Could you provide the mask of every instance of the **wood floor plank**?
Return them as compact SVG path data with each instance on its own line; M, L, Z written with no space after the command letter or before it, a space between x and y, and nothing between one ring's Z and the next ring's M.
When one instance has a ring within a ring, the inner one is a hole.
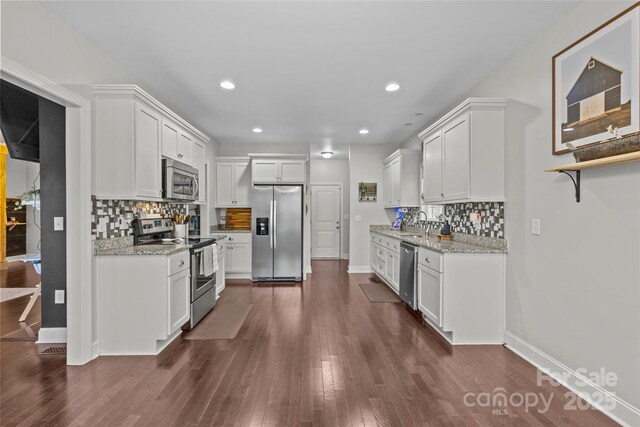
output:
M463 346L447 352L400 303L371 304L357 284L370 281L370 274L346 274L346 261L313 261L313 273L304 284L293 286L272 285L254 286L249 281L230 281L218 304L255 304L253 309L235 339L204 341L177 340L157 357L101 357L82 367L66 366L64 356L37 356L34 343L21 341L0 341L0 425L129 426L322 426L567 426L602 426L616 424L595 410L564 411L566 389L536 384L536 368L501 346ZM511 406L504 415L492 414L492 408L464 405L464 394L491 391L501 386L508 393L519 392L556 393L548 414ZM16 326L5 326L8 316L1 312L2 332ZM31 272L23 267L20 272L23 278Z

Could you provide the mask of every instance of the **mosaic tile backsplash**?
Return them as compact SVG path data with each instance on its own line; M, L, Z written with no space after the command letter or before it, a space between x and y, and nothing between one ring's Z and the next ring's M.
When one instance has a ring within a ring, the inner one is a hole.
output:
M92 196L92 239L94 240L128 236L132 235L133 231L130 225L132 219L143 211L148 215L153 215L172 216L176 214L188 214L188 205L159 202L148 202L125 200L99 200Z
M479 236L490 237L504 238L505 225L504 220L505 214L503 202L470 202L466 203L446 204L444 210L444 219L450 223L452 232L470 234ZM424 219L418 220L418 216L419 208L406 208L406 212L403 223L405 225L422 228L426 227ZM477 225L470 221L470 214L478 212L481 216L481 220ZM428 221L429 229L438 229L442 227L442 223ZM421 218L425 217L421 214Z

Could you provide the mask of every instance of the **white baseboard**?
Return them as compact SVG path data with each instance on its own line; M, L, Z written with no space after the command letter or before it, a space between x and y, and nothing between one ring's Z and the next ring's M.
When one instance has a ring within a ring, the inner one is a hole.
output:
M38 339L35 344L67 343L67 327L59 327L57 328L40 328L38 335Z
M95 341L92 345L92 359L93 359L97 358L100 354L99 341Z
M363 266L359 266L349 265L348 268L348 273L372 273L373 271L371 267L372 266L367 265Z
M307 265L305 268L305 274L311 274L312 272L312 267L311 265Z
M506 330L505 335L505 346L545 373L553 372L561 375L567 381L557 381L581 397L603 413L622 425L633 426L640 426L640 410L594 382L550 356ZM610 401L615 404L614 409L607 409L597 404L589 396L605 396L605 404Z
M252 279L252 277L251 273L225 273L225 279Z

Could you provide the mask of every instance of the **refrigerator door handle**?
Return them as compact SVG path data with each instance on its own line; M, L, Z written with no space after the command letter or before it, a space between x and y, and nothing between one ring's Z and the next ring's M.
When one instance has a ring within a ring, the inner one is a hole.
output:
M276 249L277 247L277 238L276 234L277 220L277 201L273 201L273 248Z
M270 248L273 249L274 247L274 232L273 225L274 205L274 201L272 200L270 201L269 220L270 240Z

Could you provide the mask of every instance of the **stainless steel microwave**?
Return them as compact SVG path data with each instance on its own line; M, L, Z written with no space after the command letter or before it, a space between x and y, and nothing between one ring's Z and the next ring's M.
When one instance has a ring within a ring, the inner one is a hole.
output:
M162 159L162 166L163 198L169 200L194 201L198 199L199 184L198 179L198 170L186 164L170 159Z

